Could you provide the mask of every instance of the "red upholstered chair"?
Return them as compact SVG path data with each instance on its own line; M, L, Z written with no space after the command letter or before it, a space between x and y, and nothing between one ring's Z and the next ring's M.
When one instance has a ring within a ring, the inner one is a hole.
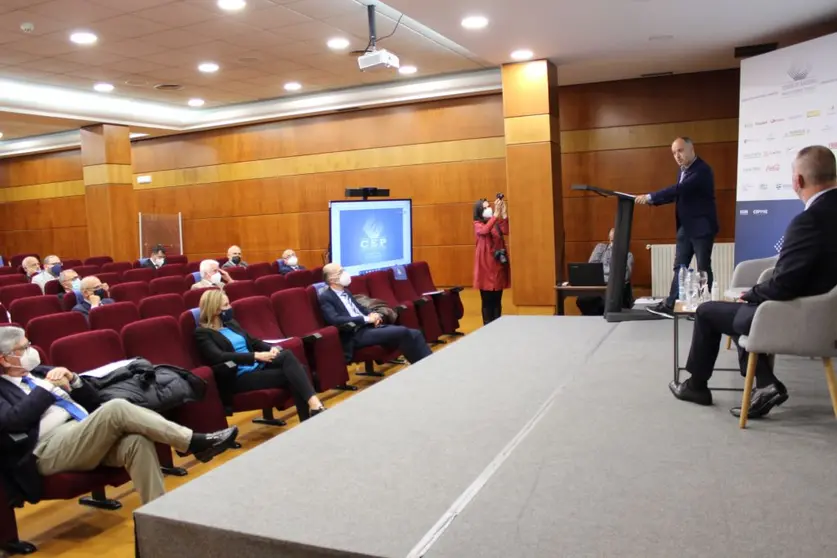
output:
M157 277L174 277L172 276L182 277L186 273L185 268L185 264L181 263L167 263L157 270Z
M119 302L132 302L139 305L139 301L146 297L150 296L149 284L141 281L135 281L118 284L110 289L110 294L113 299Z
M177 275L175 276L168 276L156 278L150 281L149 286L151 295L172 294L182 295L188 288L186 281L182 275ZM165 269L165 265L161 270Z
M103 305L91 310L89 314L90 325L90 329L95 330L113 330L119 334L125 325L141 320L139 311L136 305L132 302L117 302L113 304Z
M0 303L7 309L9 309L13 301L20 298L35 296L40 296L43 294L39 286L35 284L17 284L0 287Z
M248 277L252 280L256 280L262 277L267 276L271 276L273 273L270 263L263 262L251 264L247 267Z
M84 260L84 265L88 266L89 265L101 267L103 264L110 263L114 261L112 257L108 256L92 256L94 257L89 257Z
M35 253L25 253L21 254L18 254L11 257L9 261L9 266L13 268L18 268L22 263L24 259L31 256L37 258L40 262L40 257Z
M81 278L92 276L96 276L101 270L100 266L96 265L84 265L74 267L74 271L76 271Z
M63 311L69 311L73 309L77 303L82 297L80 292L75 291L71 291L64 294L63 298L61 299L62 307Z
M224 289L231 302L244 298L258 295L258 292L253 281L249 280L237 280L232 283L227 284Z
M317 389L321 392L332 389L355 390L356 387L348 385L349 376L338 331L335 327L325 325L320 314L319 307L314 308L308 295L304 289L296 288L276 292L270 298L273 311L280 328L286 335L298 337L305 343L307 359L313 370L313 374L317 381Z
M122 282L121 274L117 272L100 272L95 275L101 282L106 284L109 286L113 286L118 284Z
M236 281L241 281L249 279L249 275L247 269L243 267L230 267L224 269L230 276L230 277Z
M56 295L39 295L41 296L26 297L17 299L12 302L9 307L9 312L13 321L20 324L24 327L34 318L62 312L61 304Z
M285 275L288 285L293 288L300 287L307 287L315 282L311 273L309 270L300 270L296 271L291 271Z
M373 298L380 299L384 301L398 313L398 324L413 329L421 329L417 313L413 304L411 301L400 301L396 296L392 287L391 282L392 270L383 270L374 272L364 275L366 279L370 295Z
M141 300L139 304L139 312L142 319L164 316L170 316L176 320L186 309L183 298L180 294L170 293L164 294L154 295Z
M207 287L209 288L204 288L192 290L191 289L182 294L182 296L186 309L197 308L199 305L200 299L204 292L208 290L215 290L215 287Z
M22 275L18 269L16 268L5 266L0 266L0 276L13 275Z
M63 269L72 269L75 267L83 265L82 260L78 259L62 259Z
M15 271L14 274L9 274L0 276L0 287L11 285L22 284L26 284L27 280L25 276Z
M183 255L166 255L166 264L187 264L188 260L187 256Z
M200 262L190 262L185 265L185 274L189 274L194 273L199 271Z
M157 276L157 270L149 268L140 268L128 270L123 272L122 277L122 282L131 282L142 281L148 283Z
M274 417L273 409L287 409L292 403L292 396L288 391L281 389L268 389L234 394L230 393L225 397L221 397L222 401L226 400L225 406L233 413L262 409L262 418L252 420L256 423L278 426L287 425L284 421ZM179 323L182 341L181 346L185 348L195 364L202 364L203 362L197 350L194 339L194 331L197 325L198 309L192 309L185 312L180 316ZM224 386L218 386L220 395L220 390Z
M359 275L357 276L352 276L350 285L349 289L353 294L357 295L361 295L371 296L369 288L368 283L367 275Z
M464 308L461 301L460 294L462 287L455 287L442 290L436 288L431 275L429 265L425 262L421 261L406 265L407 275L417 293L423 296L431 296L435 304L440 320L440 324L444 334L453 335L462 335L457 330L459 326L459 320L464 316Z
M119 335L114 331L109 329L84 332L63 337L54 341L50 349L50 361L56 366L63 366L77 373L82 373L110 363L126 359Z
M57 339L88 331L90 327L82 314L75 312L62 312L34 318L26 325L26 334L29 341L40 348L49 356L51 347Z
M391 285L396 297L400 301L410 301L415 308L426 340L430 343L444 343L439 339L443 333L441 329L439 317L434 303L431 297L421 297L415 290L412 284L406 276L401 279L396 278L394 274L390 277L391 281Z
M255 285L259 294L263 296L269 297L274 293L289 288L285 276L276 274L272 274L255 279Z
M58 280L50 280L45 283L44 288L44 294L49 295L56 295L63 292L63 288L60 284Z
M133 267L131 262L123 261L119 262L109 262L102 265L101 268L102 272L111 272L121 274L129 270Z
M225 256L217 258L216 259L217 263L218 261L219 266L222 266L229 261L229 258Z
M8 324L10 321L7 310L6 309L1 303L0 306L0 324Z

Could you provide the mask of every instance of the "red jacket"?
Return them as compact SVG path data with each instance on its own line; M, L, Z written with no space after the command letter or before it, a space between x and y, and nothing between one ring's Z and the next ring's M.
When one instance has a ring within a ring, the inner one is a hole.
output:
M510 273L509 266L500 264L494 257L495 250L502 249L507 249L504 236L501 236L497 229L499 228L503 235L507 235L509 231L508 219L493 217L486 222L474 221L474 226L476 241L474 268L474 289L494 291L510 288Z

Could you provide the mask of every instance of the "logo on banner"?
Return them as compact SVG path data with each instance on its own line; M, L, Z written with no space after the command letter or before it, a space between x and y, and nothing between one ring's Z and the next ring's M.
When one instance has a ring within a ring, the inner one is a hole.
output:
M762 156L761 152L753 152L749 153L743 154L742 159L748 160L761 158Z
M798 137L806 135L808 131L807 129L794 129L796 130L791 130L786 133L784 137Z
M785 119L783 118L775 118L770 120L771 124L780 123L780 122L784 122Z
M766 120L762 121L757 121L755 122L755 126L763 126L769 123L768 122L767 120Z
M788 116L788 120L797 120L803 118L803 115L801 114L796 114L789 117Z
M798 82L803 80L807 78L811 70L810 66L801 66L794 64L787 70L787 74L794 82Z
M781 170L781 165L777 163L778 164L769 165L765 167L765 171L768 172L777 172Z
M750 166L752 167L747 167L743 169L742 170L743 173L749 173L758 172L762 169L761 168L760 166Z
M775 185L776 190L789 190L793 187L792 186L791 184L781 183Z
M780 253L782 249L784 241L784 236L781 236L778 240L774 245L774 249L775 249L777 253Z
M806 114L807 118L812 118L819 117L822 113L818 110L811 110L813 111L808 111Z
M769 189L769 185L763 183L759 185L759 189L765 191Z
M837 149L837 142L830 142L828 145L829 149Z
M765 215L765 216L769 214L769 210L767 209L756 209L752 211L753 215Z
M739 210L739 214L745 216L747 216L749 213L750 212L746 209L741 209L743 210Z
M383 236L384 230L384 224L380 221L374 218L370 218L364 223L363 230L365 236L361 238L360 243L361 250L377 250L385 248L387 244L387 240L386 236Z
M764 151L763 154L764 157L777 156L782 154L781 150L774 150L772 151Z
M741 185L741 189L744 191L749 191L753 189L753 184L748 183Z

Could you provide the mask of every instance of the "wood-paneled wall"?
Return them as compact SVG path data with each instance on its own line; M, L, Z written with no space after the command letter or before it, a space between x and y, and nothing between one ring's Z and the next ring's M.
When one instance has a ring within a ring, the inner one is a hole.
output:
M24 252L35 252L43 256L55 253L64 258L84 258L89 256L80 149L61 152L19 157L0 160L0 241L1 253L7 257Z

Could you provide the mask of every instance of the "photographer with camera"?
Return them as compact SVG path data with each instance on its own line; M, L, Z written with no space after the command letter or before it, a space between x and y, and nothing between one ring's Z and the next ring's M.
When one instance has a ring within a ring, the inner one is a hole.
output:
M503 289L510 288L510 274L508 254L504 237L509 233L507 206L502 193L498 193L492 209L490 202L483 198L475 203L473 216L476 241L474 269L474 288L479 289L481 295L483 323L487 324L501 316Z

